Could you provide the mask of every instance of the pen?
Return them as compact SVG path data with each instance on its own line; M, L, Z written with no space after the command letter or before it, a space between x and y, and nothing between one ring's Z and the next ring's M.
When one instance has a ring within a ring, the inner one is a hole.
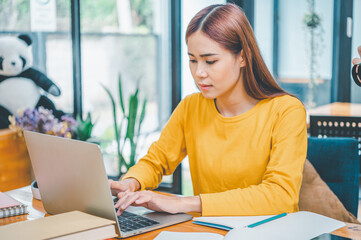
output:
M287 213L281 213L283 214L276 215L272 217L268 218L258 222L251 224L245 227L249 228L253 228L263 224L277 219L283 217L287 215Z

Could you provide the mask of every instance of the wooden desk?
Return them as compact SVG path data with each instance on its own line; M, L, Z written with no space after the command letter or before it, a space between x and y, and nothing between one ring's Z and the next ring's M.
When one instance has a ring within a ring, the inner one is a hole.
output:
M48 216L45 211L41 201L34 199L31 192L30 186L25 187L13 190L6 193L10 195L16 199L28 205L29 215L24 215L11 217L0 219L0 226L21 221L31 220ZM213 228L206 227L193 224L191 220L187 222L183 223L164 228L147 233L135 236L127 239L131 240L139 239L137 240L153 239L162 231L187 232L210 232L225 235L227 231L220 230ZM337 235L361 240L361 225L353 224L346 223L346 226L333 232L333 234ZM199 214L191 214L194 216L199 216Z
M316 108L311 109L307 111L307 119L309 123L309 115L333 116L353 116L360 117L361 115L361 104L353 103L334 102L336 103L334 103L329 104L320 106Z

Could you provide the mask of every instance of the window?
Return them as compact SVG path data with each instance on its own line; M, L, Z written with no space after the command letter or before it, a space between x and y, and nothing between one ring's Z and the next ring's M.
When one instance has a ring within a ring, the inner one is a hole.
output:
M111 89L114 96L119 103L117 89L118 73L122 76L124 98L128 99L130 92L134 92L135 88L139 85L141 97L146 97L148 101L145 118L142 127L143 141L139 144L143 146L138 153L138 158L145 154L149 146L159 135L159 130L163 128L169 117L172 104L171 99L170 34L170 1L164 0L105 0L99 1L79 0L81 27L81 49L82 91L83 115L90 112L96 124L93 130L94 135L103 141L104 149L111 151L113 143L112 118L111 102L101 84ZM17 35L24 32L30 34L33 39L34 67L39 69L60 86L63 94L57 98L50 96L58 108L71 114L74 110L73 60L72 51L71 25L72 21L71 10L71 4L78 1L62 1L50 0L43 3L53 4L54 13L48 18L55 17L56 23L53 30L35 29L32 22L38 11L32 4L43 4L41 0L19 0L15 1L0 1L0 35ZM107 174L116 174L116 161L106 163ZM75 57L74 61L81 61Z

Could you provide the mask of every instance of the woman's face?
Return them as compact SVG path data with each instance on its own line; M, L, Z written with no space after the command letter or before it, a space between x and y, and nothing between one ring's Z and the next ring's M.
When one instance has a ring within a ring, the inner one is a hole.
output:
M237 56L222 47L215 41L211 39L201 31L197 31L188 38L188 54L190 59L189 64L191 72L197 86L205 97L209 99L213 99L224 96L238 90L238 87L243 87L242 79L240 79L240 69L245 66L245 62L242 57L243 55L243 51Z

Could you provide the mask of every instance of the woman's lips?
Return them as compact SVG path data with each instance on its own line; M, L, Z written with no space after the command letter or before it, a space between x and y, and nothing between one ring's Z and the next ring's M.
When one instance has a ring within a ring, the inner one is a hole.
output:
M212 86L213 85L199 84L199 88L202 90L207 90L211 88Z

